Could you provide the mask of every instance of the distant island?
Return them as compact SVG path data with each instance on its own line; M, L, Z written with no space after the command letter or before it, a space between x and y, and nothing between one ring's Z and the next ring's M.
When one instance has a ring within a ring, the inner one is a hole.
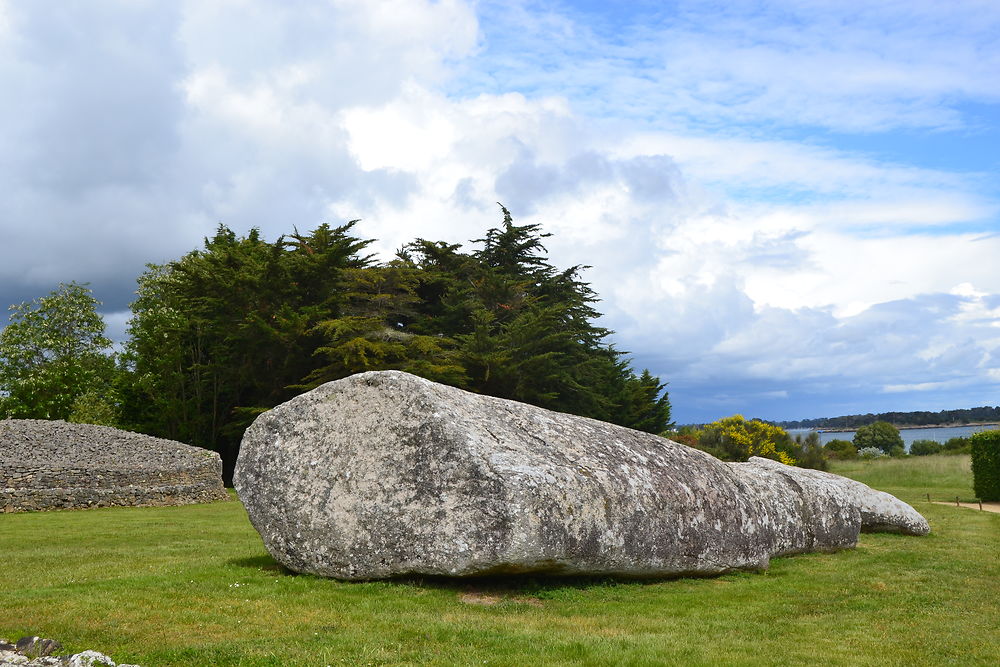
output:
M966 409L944 410L937 412L922 411L908 412L890 412L875 414L870 413L835 417L785 421L770 422L785 429L801 429L806 428L830 430L850 430L879 421L886 421L900 428L915 427L950 426L1000 422L1000 407L984 406Z

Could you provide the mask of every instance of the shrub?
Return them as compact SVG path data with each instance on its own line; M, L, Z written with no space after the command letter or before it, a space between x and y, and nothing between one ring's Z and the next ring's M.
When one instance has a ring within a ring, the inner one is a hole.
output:
M841 460L858 459L858 450L851 441L840 439L833 439L825 444L824 448L830 458Z
M943 453L950 454L965 454L970 453L970 446L969 439L964 437L952 437L944 444Z
M826 456L826 451L819 441L819 436L816 432L812 432L804 440L797 434L795 441L797 448L797 452L792 454L798 467L815 469L825 471L828 467Z
M979 499L986 501L1000 501L1000 431L996 430L978 432L970 437L973 484L974 492Z
M113 392L104 393L91 389L79 395L72 404L72 411L67 420L68 422L111 426L118 426L119 416Z
M745 461L753 455L778 460L788 465L794 465L795 461L786 451L792 443L791 438L785 430L757 419L747 420L741 415L736 414L706 425L699 435L699 448L727 461Z
M906 451L903 445L895 445L891 447L889 452L889 456L896 458L906 456Z
M944 448L943 444L933 440L924 439L914 440L910 447L910 454L916 456L923 456L937 454L941 452Z
M853 439L853 444L860 450L869 447L876 447L888 455L894 446L904 447L904 443L897 428L885 421L877 421L872 424L864 426L858 428Z
M865 447L858 450L858 454L861 459L870 460L887 457L885 452L879 448L875 447Z

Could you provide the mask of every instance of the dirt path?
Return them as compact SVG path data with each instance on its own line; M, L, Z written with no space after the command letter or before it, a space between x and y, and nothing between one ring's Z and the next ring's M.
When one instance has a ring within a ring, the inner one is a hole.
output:
M1000 513L1000 502L982 502L982 510L995 513ZM966 503L962 502L958 506L977 510L981 509L979 503ZM952 502L938 501L932 501L934 504L956 506L956 503Z

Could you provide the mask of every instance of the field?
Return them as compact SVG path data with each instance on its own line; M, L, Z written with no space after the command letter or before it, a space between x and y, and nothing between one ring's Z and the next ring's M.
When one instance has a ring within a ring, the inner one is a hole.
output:
M68 652L94 648L117 660L149 666L182 665L488 664L492 665L801 664L998 664L1000 642L1000 515L926 503L924 495L972 497L968 457L935 457L844 463L834 470L893 493L910 502L931 521L932 535L921 538L866 533L855 550L775 559L767 573L735 573L716 578L640 582L603 579L557 579L538 577L456 583L434 580L346 583L287 573L268 556L238 502L171 508L116 509L0 515L0 637L10 640L29 633L62 640Z

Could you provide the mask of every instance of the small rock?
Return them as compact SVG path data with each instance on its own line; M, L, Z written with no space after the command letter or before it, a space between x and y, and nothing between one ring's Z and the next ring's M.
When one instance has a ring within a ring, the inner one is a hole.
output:
M27 665L30 659L16 652L0 651L0 667L18 667L21 665Z
M81 653L72 655L69 660L68 667L94 667L99 666L116 667L116 664L107 656L97 651L89 650Z
M40 638L36 636L25 636L17 640L15 644L15 650L22 653L36 642Z
M61 642L51 639L45 639L36 636L32 637L23 637L17 641L15 647L18 652L30 658L38 658L48 656L62 648Z

